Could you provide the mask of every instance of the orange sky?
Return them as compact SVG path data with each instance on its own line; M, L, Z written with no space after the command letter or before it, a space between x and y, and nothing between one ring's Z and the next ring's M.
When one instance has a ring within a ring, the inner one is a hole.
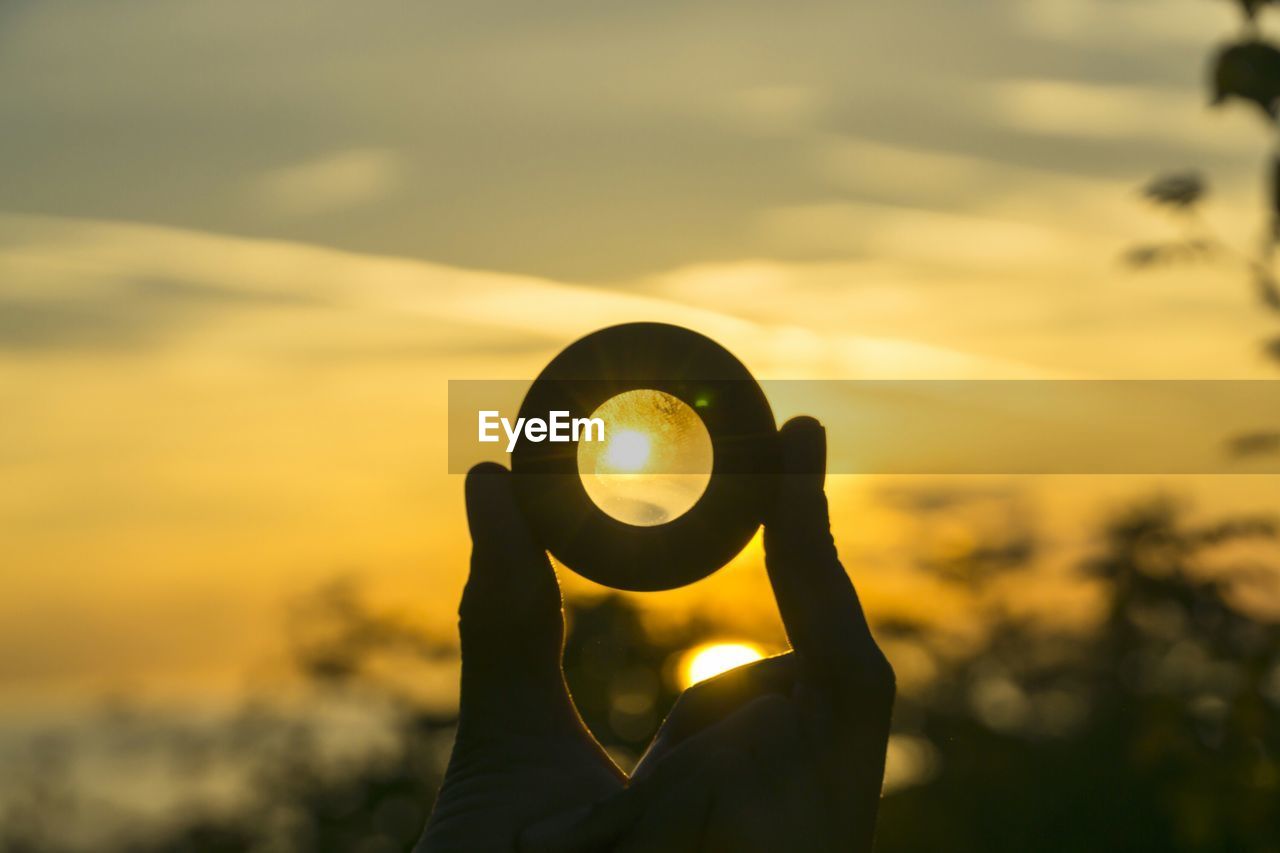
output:
M1170 228L1137 202L1135 188L1159 169L1205 166L1216 180L1208 216L1244 246L1257 228L1265 132L1242 111L1208 112L1200 77L1214 35L1233 32L1228 3L1070 0L981 5L817 3L802 16L762 3L643 4L608 10L567 0L534 14L519 4L459 2L359 10L335 1L266 16L249 3L129 1L130 14L58 2L5 10L0 42L0 282L0 700L8 709L80 700L104 690L137 689L179 696L223 692L270 668L286 602L340 572L362 575L384 600L448 625L466 563L458 477L445 474L445 386L450 378L530 378L566 342L608 323L651 319L688 325L723 342L761 378L1269 378L1257 341L1272 332L1237 269L1202 267L1136 275L1116 262L1124 247ZM837 532L870 602L889 608L926 600L941 618L962 618L964 609L903 565L921 522L883 505L884 491L905 485L841 477L832 483ZM1088 525L1151 482L1067 478L995 484L1029 507L1063 561L1086 542ZM708 607L764 636L777 634L754 549L706 583L650 600L659 609ZM1212 508L1277 506L1271 478L1179 480ZM929 536L963 538L966 521L930 519ZM1053 580L1026 597L1058 602Z

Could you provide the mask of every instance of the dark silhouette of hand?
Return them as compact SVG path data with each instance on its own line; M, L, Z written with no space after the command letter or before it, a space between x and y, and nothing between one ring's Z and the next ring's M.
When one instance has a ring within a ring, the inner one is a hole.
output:
M793 651L730 671L684 692L626 786L607 772L610 766L577 719L558 670L558 644L563 630L559 612L539 617L538 628L555 627L556 651L540 644L541 682L556 711L560 743L550 752L518 739L524 752L511 751L511 736L491 730L482 776L468 769L468 683L468 602L519 597L519 590L489 599L471 594L480 564L476 559L463 606L463 703L459 739L440 800L424 837L425 850L510 850L515 837L522 852L549 853L724 851L731 853L762 851L870 851L874 832L894 690L893 672L872 637L855 592L835 553L824 492L825 432L815 420L798 417L781 429L784 463L778 502L765 527L766 565ZM516 527L505 534L508 558L521 565L539 565L545 594L556 601L554 579L542 554L529 555L530 540L519 518L504 517ZM505 511L514 512L505 478L486 467L467 482L473 537L477 537L477 483L493 477ZM515 716L532 704L525 680L491 686L506 693L505 707ZM526 797L522 786L551 784L559 778L576 780L557 791L536 790ZM508 631L506 646L532 642ZM443 832L452 820L456 835ZM456 846L437 846L437 837Z
M625 777L586 729L570 698L561 668L564 628L560 589L546 553L536 546L515 504L509 473L499 465L477 465L466 477L466 503L473 548L470 572L459 609L462 673L457 737L441 791L417 849L429 853L514 850L521 829L546 816L605 798L623 789Z

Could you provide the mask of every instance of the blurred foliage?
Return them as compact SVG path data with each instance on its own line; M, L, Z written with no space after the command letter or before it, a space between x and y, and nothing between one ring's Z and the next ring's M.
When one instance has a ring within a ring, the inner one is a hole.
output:
M939 668L939 675L921 694L903 696L896 714L897 727L931 743L937 770L929 781L887 798L881 819L880 851L1058 850L1280 851L1280 626L1255 621L1234 603L1234 585L1247 581L1275 585L1278 575L1247 564L1220 575L1205 570L1207 554L1235 540L1275 536L1274 525L1258 519L1198 528L1182 524L1172 504L1156 501L1115 520L1106 531L1103 551L1078 569L1104 583L1105 605L1098 628L1083 637L1059 633L1014 616L996 621L985 647ZM923 628L899 625L895 633L945 661L947 649L934 647Z
M1224 563L1247 540L1275 539L1276 527L1266 519L1241 518L1215 525L1193 525L1168 501L1140 506L1107 526L1093 555L1071 571L1075 582L1099 587L1101 606L1087 628L1055 627L982 594L1001 585L1035 585L1043 554L1024 525L1003 525L1005 534L944 556L922 555L921 567L989 603L969 616L987 627L981 643L962 644L930 624L898 620L877 625L877 633L902 673L927 663L928 679L904 686L897 709L879 844L880 851L1278 851L1280 842L1280 625L1251 617L1238 601L1250 585L1276 599L1277 568L1241 558ZM93 820L95 803L73 792L70 743L45 742L34 754L22 795L8 804L0 822L0 849L14 853L84 850L127 853L182 851L402 851L411 848L441 778L454 725L451 710L436 711L382 674L374 659L386 652L434 665L454 647L362 601L354 585L341 583L322 590L294 612L290 632L308 687L306 706L322 707L360 696L379 700L381 746L334 756L315 725L253 702L230 721L201 730L172 728L137 711L110 710L103 725L128 749L162 736L179 778L195 776L203 764L230 757L244 767L242 803L215 807L182 797L166 821L145 823L117 814L88 846L58 843L68 824ZM602 741L625 764L640 752L676 695L673 663L682 651L717 635L712 624L697 620L659 633L649 630L627 598L611 595L569 602L565 670L583 716Z
M8 767L7 776L25 772L26 783L0 814L0 850L10 853L81 850L156 853L184 851L311 851L333 853L402 851L415 843L442 777L455 723L453 709L435 710L406 689L402 679L384 677L384 662L456 660L457 646L391 613L374 611L361 597L357 583L341 578L299 601L285 622L294 663L304 682L302 709L251 699L231 717L204 723L173 719L161 713L118 703L109 705L93 724L88 745L69 733L52 734L35 745L25 768ZM154 797L168 801L168 813L158 817L109 802L114 789L133 782L115 775L148 772ZM76 763L76 753L104 743L115 760L92 780L80 778L95 756ZM357 723L378 735L352 747L334 749L332 732ZM369 711L335 727L304 711L313 708ZM235 797L210 796L208 780L232 787ZM168 787L190 788L169 796Z
M1153 203L1183 210L1189 209L1203 198L1207 191L1207 186L1203 177L1199 172L1189 171L1171 173L1156 177L1143 188L1143 195Z
M1268 431L1245 434L1234 437L1231 441L1231 451L1234 455L1242 457L1280 452L1280 431Z
M1272 2L1272 0L1231 0L1239 6L1248 20L1254 20L1259 12L1261 10Z
M583 719L619 764L628 771L644 750L679 692L677 664L683 652L718 635L713 624L697 616L680 626L657 632L647 631L636 608L623 596L609 595L597 600L569 601L567 614L569 627L564 658L565 675Z
M1280 315L1280 284L1275 273L1273 258L1280 235L1280 154L1272 153L1264 179L1269 206L1268 221L1259 247L1242 250L1211 230L1199 212L1210 188L1207 179L1195 170L1181 170L1155 176L1141 190L1143 198L1157 208L1173 214L1178 233L1170 240L1136 245L1125 251L1123 258L1128 265L1141 269L1181 263L1228 260L1244 267L1254 284L1262 308ZM1265 6L1273 5L1265 0L1236 0L1241 12L1242 32L1238 39L1221 45L1211 59L1209 77L1210 101L1214 106L1241 102L1256 109L1274 135L1280 107L1280 49L1263 35L1260 21ZM1265 356L1280 364L1280 348L1269 343L1262 350Z
M1272 151L1264 180L1269 209L1261 240L1256 249L1239 249L1232 242L1213 232L1199 212L1208 190L1208 181L1196 171L1178 171L1156 176L1141 190L1144 198L1159 209L1173 213L1179 233L1170 240L1134 245L1123 253L1123 262L1136 269L1227 259L1242 266L1252 282L1262 309L1280 316L1280 281L1276 275L1274 257L1280 237L1280 152ZM1214 106L1238 102L1254 107L1265 121L1274 136L1280 109L1280 49L1263 34L1261 20L1270 0L1233 0L1241 11L1242 32L1238 39L1222 44L1211 58L1209 78L1210 101ZM1228 439L1227 451L1237 456L1280 451L1265 442L1254 441L1254 436L1238 436ZM1266 359L1280 365L1280 338L1272 338L1259 349Z
M1234 100L1240 100L1252 104L1269 120L1275 120L1277 112L1277 98L1280 94L1280 51L1266 41L1250 39L1246 41L1226 45L1217 53L1212 66L1212 103L1219 104Z

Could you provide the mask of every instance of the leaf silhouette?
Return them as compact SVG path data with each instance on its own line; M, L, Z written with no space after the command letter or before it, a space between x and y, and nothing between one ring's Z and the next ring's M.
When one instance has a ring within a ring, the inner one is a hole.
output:
M1233 99L1244 100L1257 106L1269 120L1277 116L1277 100L1280 96L1280 50L1268 43L1260 40L1251 40L1226 46L1214 58L1211 74L1212 104L1222 104Z
M1266 455L1280 452L1280 431L1261 431L1238 435L1231 438L1228 444L1229 451L1232 456L1243 457Z
M1188 210L1200 201L1207 192L1207 183L1201 174L1193 169L1187 171L1164 173L1155 177L1142 188L1142 196L1155 205L1181 210Z
M1269 5L1273 0L1235 0L1248 20L1253 21L1264 6Z
M1270 269L1259 265L1255 270L1254 280L1259 294L1260 301L1268 308L1273 311L1280 312L1280 287Z
M1136 269L1142 269L1184 262L1193 262L1213 259L1218 249L1211 241L1196 238L1162 243L1141 244L1129 248L1122 257L1124 263Z

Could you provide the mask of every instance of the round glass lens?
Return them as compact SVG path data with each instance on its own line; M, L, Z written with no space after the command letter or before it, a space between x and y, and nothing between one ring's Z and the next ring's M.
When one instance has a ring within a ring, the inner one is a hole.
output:
M640 389L621 393L602 403L590 416L604 422L604 440L580 440L578 444L578 471L588 495L601 510L613 518L634 526L656 526L680 517L696 504L710 481L713 453L710 435L695 410L676 397L657 390Z

